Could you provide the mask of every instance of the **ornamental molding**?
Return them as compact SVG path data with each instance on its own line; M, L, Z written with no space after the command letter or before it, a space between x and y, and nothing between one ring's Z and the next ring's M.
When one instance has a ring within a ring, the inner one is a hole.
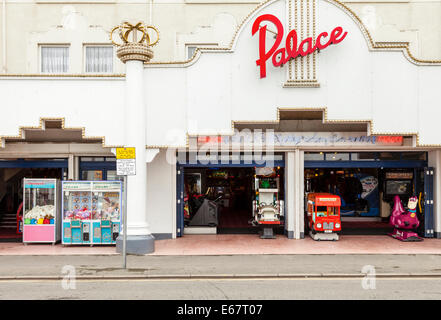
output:
M131 24L128 22L123 22L122 24L115 27L110 31L110 39L113 44L118 47L116 53L118 58L124 63L128 61L135 60L141 61L145 63L149 62L153 57L153 50L150 48L154 46L159 42L159 31L153 26L148 26L139 21L136 25ZM148 31L155 33L156 40L152 41L151 35ZM119 36L119 40L114 39L114 35L117 31ZM130 41L130 35L132 38Z
M416 138L416 148L437 148L441 147L441 144L424 144L420 143L420 139L419 132L382 132L374 130L374 121L371 119L328 119L328 109L325 105L324 107L307 107L291 108L277 107L277 115L275 120L243 120L231 121L231 131L227 133L218 131L216 132L200 132L196 134L186 132L186 145L146 145L146 149L158 148L161 149L169 148L180 149L188 149L190 145L189 139L200 136L233 136L235 133L235 126L241 124L276 124L280 123L280 113L288 111L322 111L322 123L325 124L357 124L363 123L367 124L367 135L404 136L411 136Z
M287 108L277 107L277 120L263 120L259 121L251 120L245 120L231 121L231 132L215 132L192 134L186 133L186 145L146 145L146 149L185 148L189 148L189 139L193 137L209 135L218 135L233 136L236 124L266 124L270 123L277 124L280 122L280 112L291 111L322 111L323 117L323 123L335 124L364 123L368 124L368 135L411 136L416 137L416 147L425 148L437 148L441 147L441 144L421 144L420 141L418 132L385 132L375 131L373 128L373 121L370 119L361 120L353 119L327 119L327 107L295 108ZM25 130L32 129L45 130L45 121L61 121L61 130L81 130L82 138L84 140L101 140L101 144L103 148L113 148L124 147L124 145L107 145L105 141L105 136L87 136L85 127L65 127L65 117L40 117L38 126L19 126L19 133L16 135L0 135L0 149L5 149L6 139L20 139L25 140L24 133Z
M65 127L65 117L41 117L39 120L39 126L19 126L19 131L17 135L0 135L0 149L4 149L6 144L6 139L20 139L26 141L24 133L25 130L35 129L40 130L45 130L45 121L61 121L61 130L81 130L82 140L101 140L101 144L103 148L110 148L125 147L121 145L107 145L105 142L105 136L87 136L85 127Z
M363 35L370 51L401 51L408 61L416 65L441 65L441 60L430 60L418 59L410 52L409 43L400 41L398 42L374 42L371 35L362 21L355 12L338 0L323 0L339 8L347 14L355 23L359 28ZM237 44L239 35L258 11L280 0L266 0L257 6L243 19L242 23L238 26L228 47L213 48L197 47L193 56L187 60L181 61L150 62L145 64L145 67L186 67L190 66L198 60L201 54L206 52L215 53L226 52L233 53ZM314 85L308 84L305 82L298 85L293 85L292 81L287 81L284 87L299 87L310 86L317 87L318 82L314 83ZM315 60L313 59L311 64L313 69L312 70L314 77ZM315 19L311 19L314 26L316 23ZM290 2L295 0L286 0Z
M126 74L92 74L89 73L85 74L0 74L0 79L5 78L9 78L7 79L14 78L58 78L63 79L76 78L93 79L98 78L121 79L125 78Z
M150 61L153 57L153 50L148 47L148 46L144 44L134 43L129 43L121 46L117 49L116 53L118 58L124 63L128 61L135 60L141 61L145 63Z

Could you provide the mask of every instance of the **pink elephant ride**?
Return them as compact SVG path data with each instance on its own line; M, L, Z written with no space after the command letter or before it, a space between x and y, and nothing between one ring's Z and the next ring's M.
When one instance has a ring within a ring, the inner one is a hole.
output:
M394 204L391 215L390 220L390 224L394 226L394 231L388 234L396 239L403 241L423 241L423 238L419 237L417 233L414 230L418 227L420 223L416 213L416 209L418 202L417 197L413 197L409 198L408 206L408 210L406 211L403 206L400 197L397 195L395 195L394 200Z

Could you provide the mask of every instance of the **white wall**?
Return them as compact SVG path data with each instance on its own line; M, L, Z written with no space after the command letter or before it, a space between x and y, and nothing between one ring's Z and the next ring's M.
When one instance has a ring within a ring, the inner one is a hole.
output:
M6 35L5 40L0 42L0 60L2 64L5 57L5 72L14 74L33 73L36 66L31 64L38 59L38 52L33 43L33 39L44 42L54 42L59 40L49 35L55 30L63 36L62 43L79 40L85 42L109 43L108 35L90 37L94 30L110 31L114 26L124 21L152 23L158 27L161 33L161 41L155 49L155 61L181 61L185 53L185 43L197 44L220 43L227 41L230 26L223 24L228 21L224 15L230 15L238 24L247 16L250 11L262 1L256 0L218 0L214 1L200 0L93 0L5 0L5 12L0 4L0 22L5 17L5 24L1 23L2 28L1 33ZM441 18L441 5L440 1L352 0L343 2L357 13L365 22L376 41L394 41L409 42L413 54L419 58L428 59L441 59ZM81 50L73 52L71 73L81 73L82 55ZM115 72L124 67L119 61ZM75 34L68 34L73 30Z
M154 234L167 234L167 236L176 236L175 220L176 216L176 165L170 165L166 160L166 151L162 150L153 160L152 162L147 164L147 217L151 232Z
M231 133L231 121L265 121L277 119L277 108L319 108L326 107L329 120L373 120L373 133L419 133L419 144L441 145L441 137L438 133L438 103L441 99L441 91L437 89L441 78L441 66L418 66L410 62L402 52L370 51L363 33L350 15L332 3L325 0L318 0L318 30L329 30L338 24L349 32L345 40L318 53L318 78L321 88L283 88L282 84L286 81L286 68L276 68L268 64L267 78L261 79L255 62L258 57L258 36L251 37L251 24L258 15L265 13L276 14L283 22L285 15L285 4L283 0L272 2L254 13L240 31L231 51L205 52L186 65L174 64L157 64L145 66L145 95L147 107L147 144L151 146L186 145L186 134ZM41 117L65 117L67 127L85 127L87 136L106 136L106 145L119 145L123 143L122 130L124 91L124 78L5 78L0 78L1 107L12 111L0 127L0 135L16 136L20 126L37 126Z
M419 144L441 144L441 136L436 133L438 112L436 108L441 94L437 87L441 77L441 67L437 65L421 66L412 63L402 51L370 51L367 40L351 15L340 8L332 1L318 0L318 31L331 31L337 24L349 33L340 44L330 46L318 54L318 80L321 88L282 88L285 81L286 69L267 64L267 77L261 80L256 62L258 58L258 36L251 37L251 26L257 16L266 13L274 14L284 22L286 4L281 0L273 2L254 13L240 31L231 51L204 52L189 64L147 65L145 71L147 80L146 97L150 107L161 116L148 119L147 145L157 146L177 144L185 145L187 132L203 134L231 132L231 121L265 121L277 119L277 108L327 108L329 120L373 120L373 133L419 133ZM177 138L175 132L181 132Z
M120 146L124 144L123 130L124 126L124 78L61 78L47 79L32 78L20 79L0 78L0 94L1 100L0 105L3 116L0 121L0 136L15 136L19 134L19 126L36 127L40 126L40 118L65 118L65 128L85 128L85 137L105 137L105 146Z

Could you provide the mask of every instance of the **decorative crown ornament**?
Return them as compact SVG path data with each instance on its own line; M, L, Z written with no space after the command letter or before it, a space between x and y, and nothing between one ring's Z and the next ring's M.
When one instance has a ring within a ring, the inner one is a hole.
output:
M153 51L151 48L159 42L159 31L154 26L150 26L145 25L141 22L139 22L135 25L133 25L128 22L123 22L122 24L113 28L110 33L110 39L113 44L118 47L117 52L118 58L124 63L131 60L137 60L145 62L149 62L153 57ZM151 37L149 33L149 29L156 34L156 40L152 42ZM119 39L120 38L118 42L114 40L114 33L118 30ZM130 35L133 37L129 40Z

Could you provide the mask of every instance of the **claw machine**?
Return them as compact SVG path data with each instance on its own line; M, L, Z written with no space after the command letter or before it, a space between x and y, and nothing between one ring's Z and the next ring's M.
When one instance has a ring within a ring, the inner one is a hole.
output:
M57 179L37 179L23 178L23 190L24 194L23 205L23 243L50 243L54 244L60 240L60 202L58 194L61 182Z
M120 207L121 209L121 192L122 186L120 181L63 181L62 186L63 202L62 241L63 245L77 244L82 245L107 244L115 244L120 231L121 223Z

